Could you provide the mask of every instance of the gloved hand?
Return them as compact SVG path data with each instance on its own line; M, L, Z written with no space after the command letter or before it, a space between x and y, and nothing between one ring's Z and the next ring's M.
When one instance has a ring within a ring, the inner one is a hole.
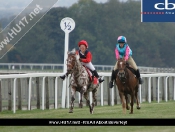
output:
M79 58L80 62L82 62L82 60L83 59Z

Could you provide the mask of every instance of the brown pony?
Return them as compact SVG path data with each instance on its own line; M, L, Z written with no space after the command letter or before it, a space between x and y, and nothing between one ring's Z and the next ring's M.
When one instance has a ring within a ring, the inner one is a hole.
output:
M83 66L79 60L79 56L76 52L74 48L72 51L68 52L67 65L67 72L71 74L70 82L71 92L71 101L69 113L73 113L74 103L75 97L75 93L78 92L79 92L81 96L80 97L80 103L79 105L82 109L83 106L82 99L83 95L86 100L90 110L90 113L93 114L93 112L97 96L97 91L99 87L99 84L98 79L92 76L92 73L89 72L87 68ZM90 103L89 96L89 92L92 91L92 95L93 101L91 105Z
M134 96L135 97L137 105L137 109L139 109L141 108L139 104L138 97L138 92L139 84L138 80L131 70L133 69L130 67L129 66L124 59L119 59L118 62L117 67L118 65L118 73L116 73L116 79L115 81L118 88L119 93L122 105L124 115L125 113L126 115L126 109L128 110L130 109L128 105L128 94L129 94L131 98L130 103L131 109L130 114L133 114Z

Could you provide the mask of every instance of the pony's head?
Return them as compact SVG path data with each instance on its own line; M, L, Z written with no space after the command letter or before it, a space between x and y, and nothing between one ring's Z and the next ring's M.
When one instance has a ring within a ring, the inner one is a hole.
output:
M78 54L76 54L76 52L75 47L72 51L68 51L67 55L68 53L67 64L67 70L69 73L73 71L74 69L75 63L80 60L78 59L80 58Z
M117 66L118 68L118 76L121 80L123 78L124 80L125 76L126 73L125 72L126 65L126 61L123 59L119 59L118 62Z

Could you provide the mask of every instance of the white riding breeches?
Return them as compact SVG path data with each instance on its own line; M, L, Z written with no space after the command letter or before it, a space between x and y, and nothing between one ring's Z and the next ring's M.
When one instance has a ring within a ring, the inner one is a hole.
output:
M92 64L91 62L87 63L81 62L82 64L83 65L90 69L90 70L94 71L95 69L95 68Z

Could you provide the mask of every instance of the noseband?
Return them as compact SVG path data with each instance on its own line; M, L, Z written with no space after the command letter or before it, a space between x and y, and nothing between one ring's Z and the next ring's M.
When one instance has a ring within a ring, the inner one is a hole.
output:
M76 57L75 59L74 54L70 54L69 56L71 57L68 57L67 62L67 71L69 72L73 72L75 65Z
M118 76L122 83L125 83L127 78L126 75L127 74L126 69L126 63L125 63L121 61L119 62L117 63L119 63L118 66L118 72L117 76Z

